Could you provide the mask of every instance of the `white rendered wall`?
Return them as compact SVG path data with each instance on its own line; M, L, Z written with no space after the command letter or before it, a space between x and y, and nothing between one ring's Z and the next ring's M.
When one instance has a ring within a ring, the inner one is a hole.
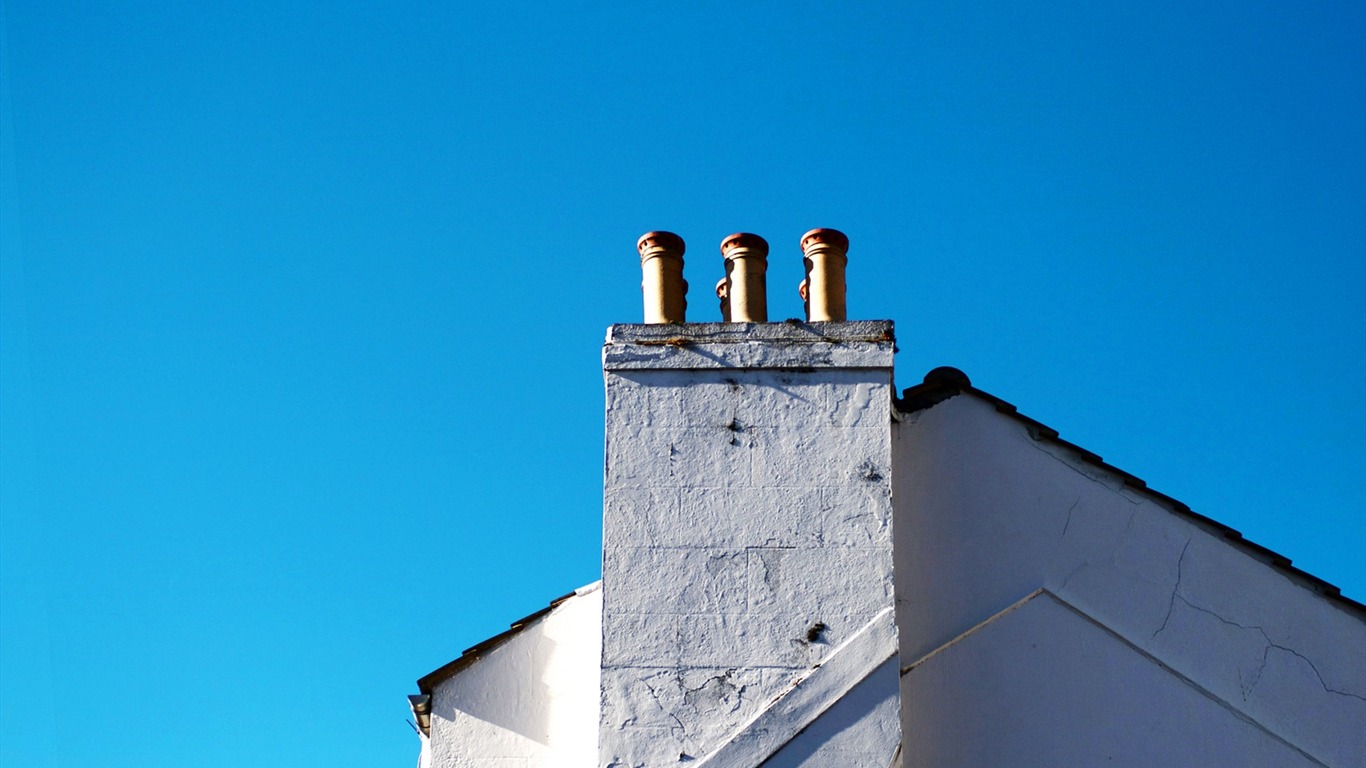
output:
M701 324L681 326L614 326L603 356L607 389L602 700L600 766L670 766L706 758L835 647L892 605L890 431L892 341L889 323L832 323L824 324Z
M601 589L585 588L454 676L437 684L432 693L430 737L424 745L424 757L430 768L582 768L596 761L599 687L598 662L601 651Z
M1098 766L1159 766L1163 768L1259 767L1314 768L1316 762L1046 592L1040 591L914 665L903 677L909 719L918 729L907 733L909 764L940 768Z
M918 661L1040 588L1045 588L1160 664L1135 664L1121 695L1141 696L1166 686L1164 665L1208 694L1219 707L1191 705L1183 714L1189 726L1229 735L1228 755L1255 755L1261 730L1329 767L1361 768L1366 757L1366 622L1123 483L1121 479L1070 454L1069 449L1031 435L1027 426L972 395L961 395L910 415L894 428L895 457L897 619L900 625L902 664L945 667ZM915 670L902 677L906 766L968 765L972 760L957 760L942 717L950 709L968 718L973 711L1018 712L1023 721L1040 722L1038 692L1025 685L991 685L947 673L937 685L915 685ZM1064 754L1077 729L1030 728L1009 719L957 745L998 755L1021 755L992 765L1040 765L1024 755L1031 750ZM1078 695L1061 703L1076 707L1087 681L1068 654L1040 653L1017 666L997 664L1001 674L1063 679ZM973 660L963 670L997 662L1020 649L992 633L956 654ZM1061 644L1077 644L1080 624L1061 620L1049 629ZM1140 736L1147 719L1121 720L1113 737L1127 743ZM1258 732L1228 727L1229 711L1258 725ZM1150 765L1120 757L1105 765ZM1270 759L1242 765L1295 765ZM1186 695L1179 691L1162 700L1170 705Z

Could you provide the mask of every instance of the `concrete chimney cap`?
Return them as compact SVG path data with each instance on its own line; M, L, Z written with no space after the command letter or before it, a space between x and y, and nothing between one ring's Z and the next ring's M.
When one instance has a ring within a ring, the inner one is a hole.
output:
M723 239L720 248L723 255L736 248L746 248L760 256L767 256L769 248L767 241L762 237L756 234L742 232L733 234Z
M829 245L846 254L849 246L849 238L843 233L838 230L830 228L815 228L802 235L801 242L801 249L805 252L810 245L821 243Z
M637 249L643 255L647 247L656 246L682 257L685 251L685 242L679 235L665 231L650 231L640 237L637 243Z

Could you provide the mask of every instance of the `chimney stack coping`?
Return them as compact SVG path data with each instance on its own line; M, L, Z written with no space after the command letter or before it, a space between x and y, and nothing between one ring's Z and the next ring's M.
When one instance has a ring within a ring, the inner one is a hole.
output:
M895 351L894 327L892 321L808 322L794 321L775 323L695 323L684 325L620 324L610 326L603 352L604 370L695 370L714 369L757 370L874 369L891 368Z

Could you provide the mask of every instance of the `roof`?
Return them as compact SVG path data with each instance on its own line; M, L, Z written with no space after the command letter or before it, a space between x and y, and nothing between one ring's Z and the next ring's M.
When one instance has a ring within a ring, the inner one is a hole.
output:
M1013 404L973 386L965 373L958 369L946 366L933 369L926 374L922 383L905 389L895 405L900 412L909 413L925 409L961 394L972 395L993 405L997 411L1025 425L1035 439L1055 444L1069 450L1082 460L1120 478L1126 487L1145 496L1171 512L1190 521L1252 557L1276 569L1298 584L1341 606L1366 622L1366 605L1341 594L1339 587L1293 566L1291 559L1257 543L1245 539L1239 531L1196 512L1183 502L1149 487L1141 478L1107 463L1098 455L1061 438L1058 431L1020 413Z
M536 623L566 601L576 596L590 593L601 587L600 580L552 600L547 606L511 623L510 628L463 651L461 655L452 661L418 679L417 684L421 693L430 695L436 686L460 672L517 635L524 629Z

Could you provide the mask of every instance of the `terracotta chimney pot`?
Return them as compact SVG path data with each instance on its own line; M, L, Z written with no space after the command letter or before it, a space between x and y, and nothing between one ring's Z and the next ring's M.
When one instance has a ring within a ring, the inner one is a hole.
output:
M726 260L729 277L729 321L734 322L767 322L766 285L766 273L768 245L764 238L751 233L736 233L724 239L721 244L721 252Z
M716 294L718 298L723 322L731 322L729 297L730 291L730 278L728 275L717 282L716 287Z
M663 231L651 231L642 236L637 243L643 274L644 322L648 324L677 323L686 323L686 300L687 284L683 277L683 255L686 247L683 239L675 234Z
M808 232L800 239L807 273L804 296L807 300L808 322L847 321L846 290L845 276L849 243L847 236L837 230L819 227Z

